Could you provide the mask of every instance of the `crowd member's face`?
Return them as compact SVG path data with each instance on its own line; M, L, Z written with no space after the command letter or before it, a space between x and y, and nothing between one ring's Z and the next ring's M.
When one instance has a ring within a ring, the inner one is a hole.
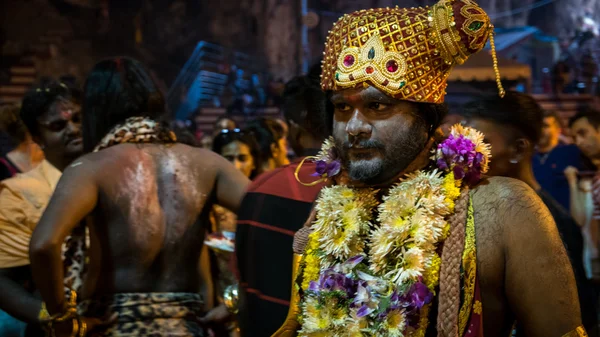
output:
M230 143L223 147L221 155L234 164L236 168L242 172L246 177L250 177L255 167L254 159L251 153L249 146L239 141L235 141Z
M39 136L37 140L43 148L47 156L70 158L75 158L79 156L83 153L83 145L81 131L81 110L79 106L71 101L64 99L59 99L51 105L43 115L38 118L38 124Z
M515 165L509 161L517 159L515 156L515 150L510 141L508 135L506 128L484 119L475 118L469 120L467 125L476 129L484 134L484 141L491 145L491 155L490 168L487 174L491 176L504 176L511 177Z
M282 138L278 140L276 146L275 145L276 150L274 152L274 159L276 163L277 167L278 167L289 164L288 153L288 148L287 139L286 137L282 137Z
M333 93L330 100L334 106L334 125L333 133L336 145L339 150L343 166L347 171L350 179L369 184L387 183L410 165L424 148L428 139L428 131L425 121L418 115L418 108L415 103L393 99L374 87L347 89Z
M561 129L558 121L553 117L545 117L543 121L542 131L540 140L539 145L543 148L547 147L551 144L556 144L558 141L561 133Z
M588 120L587 118L581 118L575 122L571 127L571 133L574 137L575 143L579 148L588 158L592 159L600 158L600 133L599 128L594 127Z

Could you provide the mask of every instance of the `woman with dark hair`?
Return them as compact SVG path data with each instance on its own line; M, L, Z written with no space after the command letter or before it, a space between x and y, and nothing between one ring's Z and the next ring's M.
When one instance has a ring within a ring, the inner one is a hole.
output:
M34 142L26 126L21 119L19 115L20 108L15 105L11 105L0 108L0 131L6 133L15 147L9 152L0 158L0 181L11 177L17 174L26 172L34 168L43 161L44 155L38 144Z
M252 180L257 176L262 166L259 152L260 152L256 139L249 133L241 131L237 128L232 130L224 129L213 139L213 151L219 154L234 164L235 167L239 170L247 177Z
M249 180L227 161L213 152L179 143L167 124L160 121L167 114L164 99L146 69L137 61L127 58L115 58L99 62L92 70L86 82L83 107L84 147L89 153L80 158L66 169L46 210L33 233L29 250L33 275L45 304L40 316L48 329L59 336L92 333L114 336L148 335L159 336L207 336L207 329L213 321L214 313L205 314L205 303L200 293L205 285L201 277L199 264L205 233L210 226L209 212L216 203L236 212ZM70 232L77 251L85 244L81 224L83 220L90 237L89 256L76 255L79 261L89 261L76 304L72 296L65 296L62 283L65 277L76 278L76 274L64 275L60 244ZM227 308L223 306L217 309L226 312Z
M219 154L232 163L241 172L248 178L253 179L258 175L261 167L258 144L252 135L235 128L233 129L224 129L213 139L213 151ZM213 224L212 233L218 233L212 236L216 238L228 238L230 243L234 242L236 230L236 214L218 205L214 205L211 216ZM232 256L230 252L223 252L216 249L220 252L214 256L212 261L218 267L213 269L213 278L218 289L218 294L222 293L230 286L236 283L235 277L229 268ZM235 321L228 326L230 336L237 336ZM217 300L222 303L222 298Z
M246 129L246 131L253 134L257 141L259 146L259 158L262 164L261 171L260 173L266 172L285 165L289 164L289 160L287 156L287 141L284 128L277 122L273 120L265 118L259 118L251 122L250 122Z

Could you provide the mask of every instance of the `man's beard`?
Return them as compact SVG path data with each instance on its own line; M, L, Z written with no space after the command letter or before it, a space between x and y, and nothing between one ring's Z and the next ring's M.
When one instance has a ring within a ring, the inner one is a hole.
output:
M354 181L359 181L369 185L378 184L382 184L395 177L409 166L423 150L427 142L427 138L424 134L425 123L420 120L416 120L414 124L405 132L399 132L391 139L390 144L386 145L378 140L366 140L359 137L350 137L348 141L339 142L341 140L335 138L336 146L340 150L340 154L342 165L346 170L350 179ZM373 149L380 153L377 157L370 156L363 159L358 158L349 159L348 151L353 146L369 149Z

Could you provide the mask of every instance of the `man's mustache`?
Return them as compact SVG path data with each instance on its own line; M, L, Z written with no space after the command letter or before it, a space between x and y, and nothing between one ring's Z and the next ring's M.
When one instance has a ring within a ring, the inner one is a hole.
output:
M376 149L381 150L385 149L385 147L383 143L377 140L368 140L355 138L350 140L343 143L343 148L346 150L353 148L370 149Z

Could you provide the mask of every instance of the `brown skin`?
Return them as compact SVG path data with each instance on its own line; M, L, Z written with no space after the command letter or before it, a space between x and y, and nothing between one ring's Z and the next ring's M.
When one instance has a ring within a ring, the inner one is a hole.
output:
M532 189L522 182L508 178L495 177L484 180L471 191L475 215L478 275L483 299L484 330L486 337L503 337L509 334L516 318L522 325L527 336L538 337L561 336L581 325L580 312L575 281L568 259L552 217L543 203ZM335 106L334 135L337 141L351 138L358 135L367 140L378 140L386 145L403 138L401 132L426 138L426 129L417 125L417 109L413 103L393 100L376 89L371 87L345 90L333 94L332 100ZM392 151L387 146L386 150L360 149L348 152L349 164L361 168L370 169L384 160L383 153ZM351 184L389 186L406 169L410 170L416 160L409 160L409 164L395 165L367 183L363 181L350 181ZM414 150L410 148L403 152L412 154Z
M512 178L523 181L533 189L537 191L541 188L534 175L532 167L531 160L534 151L533 146L529 140L525 138L512 135L515 131L509 127L504 126L485 119L473 118L468 121L467 125L476 129L485 135L484 141L491 145L491 150L492 158L487 176L499 176Z
M39 117L37 126L39 133L33 138L43 149L46 158L53 166L62 171L74 159L82 153L80 114L79 107L70 101L60 100L50 106L49 110ZM0 299L0 308L18 319L28 323L37 324L39 312L41 308L41 300L32 293L34 289L30 266L0 269L0 291L3 295Z
M527 139L513 136L510 128L483 119L473 118L468 121L467 125L477 129L485 135L484 141L491 145L492 159L488 175L518 179L525 184L507 178L490 178L481 183L473 192L477 244L478 272L483 299L485 336L489 336L491 332L497 331L499 336L508 336L512 322L516 317L520 322L524 316L532 316L526 324L527 336L561 336L560 331L566 332L580 315L576 290L570 287L560 289L561 281L568 285L572 276L571 266L565 258L565 252L552 218L544 204L535 193L540 187L533 174L531 163L533 146ZM553 322L558 317L547 308L577 305L577 310L560 322ZM538 306L526 312L525 306L538 302ZM551 322L558 324L549 328L545 325Z
M552 151L559 143L561 132L561 127L559 122L554 116L544 117L542 131L540 139L538 146L538 151L542 153L548 153Z
M54 194L31 239L30 252L34 278L51 314L61 312L65 305L61 256L61 244L65 238L83 219L87 217L91 240L89 273L85 281L81 296L85 299L101 295L125 292L199 292L202 288L198 265L205 233L210 224L208 215L214 201L233 211L237 211L249 180L225 159L214 153L180 144L170 146L123 144L84 156L65 170ZM86 319L91 329L101 321Z

